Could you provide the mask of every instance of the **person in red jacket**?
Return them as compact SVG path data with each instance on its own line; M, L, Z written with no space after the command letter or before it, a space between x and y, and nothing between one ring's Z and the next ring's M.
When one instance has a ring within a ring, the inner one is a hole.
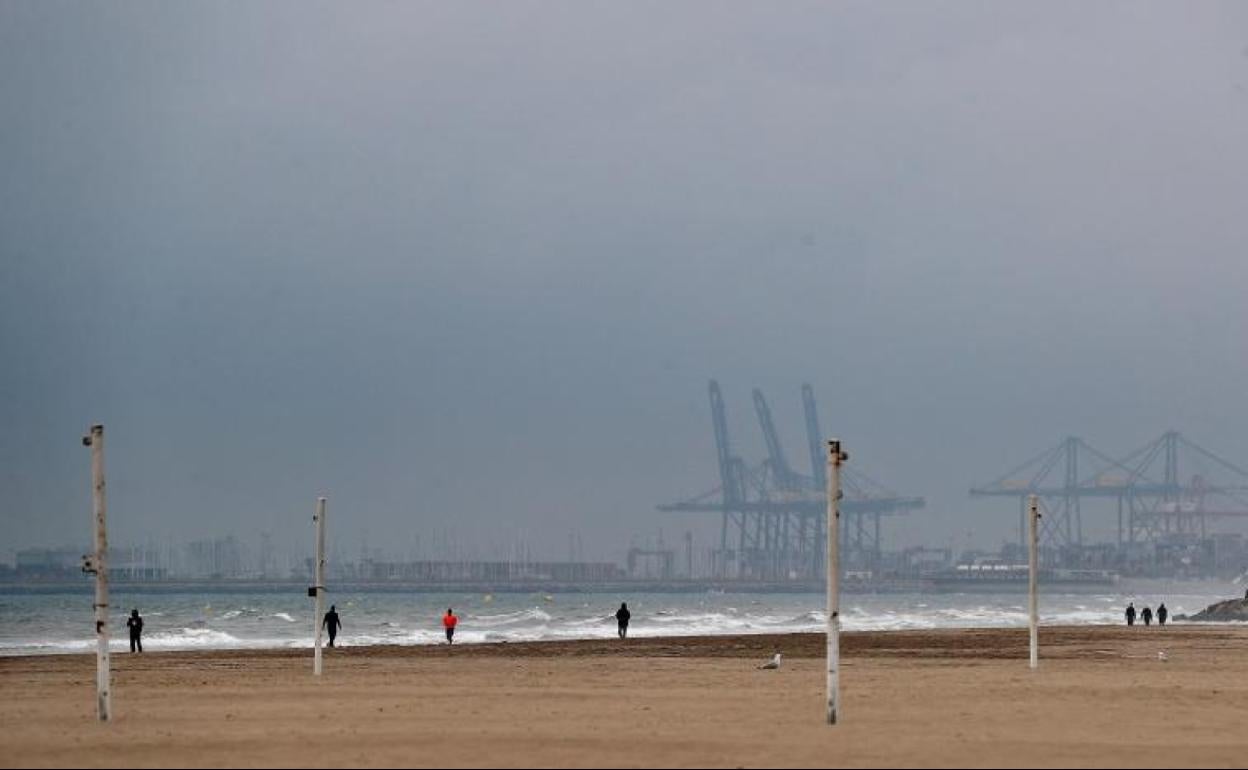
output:
M458 622L458 618L453 613L452 608L448 608L446 615L442 619L442 623L444 627L448 644L452 644L454 632Z

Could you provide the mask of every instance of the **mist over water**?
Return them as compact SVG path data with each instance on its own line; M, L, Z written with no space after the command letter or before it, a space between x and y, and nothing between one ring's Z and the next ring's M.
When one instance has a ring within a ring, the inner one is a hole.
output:
M461 618L456 643L474 643L613 638L616 633L614 611L626 600L632 612L629 634L634 637L819 632L825 627L824 600L821 594L668 593L621 596L614 594L441 594L343 593L330 596L343 621L339 646L443 644L440 616L451 606ZM313 645L312 600L295 592L122 594L113 600L113 650L128 650L124 621L131 608L138 608L145 619L144 651L169 650L299 648ZM842 597L843 628L850 631L1025 626L1027 598L1021 594L904 594L849 594ZM90 652L93 648L90 594L0 594L0 613L12 621L0 627L0 655ZM1219 583L1158 583L1137 582L1108 591L1041 595L1041 623L1048 625L1120 624L1127 601L1153 607L1164 601L1173 616L1194 613L1218 600L1242 594L1241 586Z
M0 2L0 374L0 561L16 564L15 550L76 545L90 539L88 458L77 439L93 421L107 425L110 541L135 545L211 541L231 534L258 550L263 538L303 563L315 496L329 495L331 547L347 556L384 545L390 558L566 558L572 531L586 560L623 562L629 547L692 530L699 551L719 540L719 516L670 516L654 509L720 484L705 383L722 382L733 451L753 466L768 452L749 399L754 386L767 394L788 459L804 472L800 384L813 385L826 431L845 440L851 466L928 506L885 524L886 547L995 548L1015 535L1016 507L966 492L1071 434L1118 458L1172 427L1242 466L1248 456L1244 392L1248 221L1248 2L859 3L643 3L6 2ZM1114 512L1089 505L1083 523L1090 543L1115 539Z

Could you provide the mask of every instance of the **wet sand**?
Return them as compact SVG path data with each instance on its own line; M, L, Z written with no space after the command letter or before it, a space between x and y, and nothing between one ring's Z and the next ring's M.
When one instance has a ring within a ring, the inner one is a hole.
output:
M822 635L709 637L424 647L370 647L327 651L325 677L311 676L310 650L114 654L114 722L100 725L94 715L93 656L0 657L0 767L582 766L705 767L804 766L1025 766L1240 767L1248 765L1248 628L1180 626L1163 629L1108 627L1042 629L1042 669L1028 671L1026 630L954 630L847 634L843 637L842 724L825 726ZM765 671L756 667L778 649L785 657L780 671Z

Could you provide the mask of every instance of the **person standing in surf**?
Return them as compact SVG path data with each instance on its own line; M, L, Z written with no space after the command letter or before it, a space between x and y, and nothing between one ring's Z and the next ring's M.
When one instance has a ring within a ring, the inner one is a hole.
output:
M453 636L459 619L453 613L453 609L449 607L446 614L442 619L442 623L445 630L446 638L448 644L453 644Z
M622 603L620 608L615 614L618 626L618 635L620 639L626 638L628 626L631 616L626 603Z
M341 622L337 613L335 605L331 605L330 609L325 615L323 619L323 625L327 629L329 638L328 647L335 647L335 638L338 631L342 626Z
M129 632L130 652L133 653L137 652L142 654L142 648L141 637L144 621L140 616L137 609L132 609L131 614L126 623Z

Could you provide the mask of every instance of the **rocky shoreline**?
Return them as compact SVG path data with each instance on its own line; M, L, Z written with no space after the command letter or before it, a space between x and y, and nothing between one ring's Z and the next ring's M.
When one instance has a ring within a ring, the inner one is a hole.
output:
M1248 622L1248 593L1243 599L1232 599L1214 604L1191 616L1178 616L1175 620L1204 621L1239 621Z

